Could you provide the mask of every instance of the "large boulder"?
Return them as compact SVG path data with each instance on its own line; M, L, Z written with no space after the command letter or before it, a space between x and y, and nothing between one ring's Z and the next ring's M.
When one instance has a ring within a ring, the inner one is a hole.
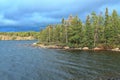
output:
M89 50L89 48L87 47L83 47L82 50Z
M96 47L92 49L96 51L103 50L105 49L97 47Z
M70 49L70 47L66 46L65 45L64 49Z
M112 49L112 51L120 51L120 49L119 48L116 48Z

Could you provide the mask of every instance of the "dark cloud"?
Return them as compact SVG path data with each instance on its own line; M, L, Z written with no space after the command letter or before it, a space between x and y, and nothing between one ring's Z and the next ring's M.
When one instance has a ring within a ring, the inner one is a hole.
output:
M79 0L45 0L11 0L12 1L6 0L0 0L0 9L1 13L0 14L0 31L17 31L32 30L38 30L41 28L39 27L44 27L49 24L60 23L61 19L64 18L66 19L69 15L74 15L72 16L78 15L84 22L85 17L93 11L97 12L98 15L102 10L103 13L105 9L107 6L110 10L110 12L114 9L116 9L119 13L120 11L119 7L120 1L118 0L84 0L85 1ZM15 26L17 27L12 27Z

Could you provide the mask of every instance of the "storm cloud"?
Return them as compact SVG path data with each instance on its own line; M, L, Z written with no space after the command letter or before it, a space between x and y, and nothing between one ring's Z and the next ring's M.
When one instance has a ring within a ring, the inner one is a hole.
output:
M42 28L49 24L53 24L60 23L62 18L66 18L65 19L70 15L78 15L83 21L85 17L93 11L94 11L99 14L100 12L104 12L105 8L108 7L110 12L112 12L113 9L116 9L120 14L119 4L120 6L120 1L118 0L0 0L0 31L30 31L28 30L38 31Z

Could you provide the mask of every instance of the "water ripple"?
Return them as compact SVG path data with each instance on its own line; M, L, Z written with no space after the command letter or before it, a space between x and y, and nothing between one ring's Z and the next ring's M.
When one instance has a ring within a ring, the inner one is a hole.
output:
M120 55L119 52L109 52L103 51L99 52L89 51L65 51L48 49L44 49L30 46L30 44L36 42L34 41L0 41L0 80L95 80L97 79L98 80L103 77L111 77L109 76L115 77L120 75L120 67L119 69L120 63L119 64L120 59Z

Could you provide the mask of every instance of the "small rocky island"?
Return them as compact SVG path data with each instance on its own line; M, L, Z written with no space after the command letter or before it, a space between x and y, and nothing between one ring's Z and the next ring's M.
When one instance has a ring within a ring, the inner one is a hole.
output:
M107 7L103 16L103 14L98 14L94 12L87 16L85 22L81 22L83 21L77 16L74 16L70 15L67 20L66 18L61 19L61 24L51 25L49 25L44 29L40 31L39 40L39 41L36 45L43 48L61 49L74 50L93 50L98 51L105 50L116 51L120 51L120 21L119 16L116 10L113 10L112 14L109 14L109 11Z

